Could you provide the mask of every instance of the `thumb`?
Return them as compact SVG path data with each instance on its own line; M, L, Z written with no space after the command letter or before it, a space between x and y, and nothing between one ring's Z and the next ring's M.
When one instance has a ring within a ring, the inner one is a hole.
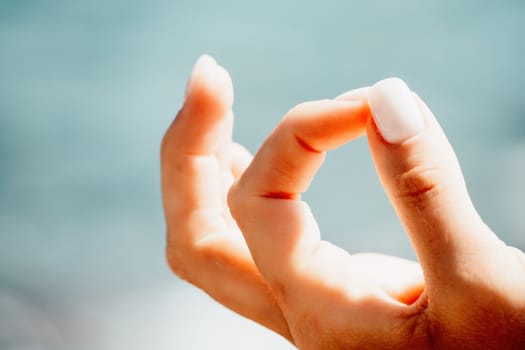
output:
M391 78L379 82L370 88L368 94L368 101L372 117L369 121L367 132L372 155L381 181L390 200L411 240L423 269L427 285L435 282L441 286L452 282L458 273L471 273L465 267L479 267L485 265L484 256L500 242L479 217L469 197L461 170L454 152L441 128L432 113L422 100L410 90L401 79Z

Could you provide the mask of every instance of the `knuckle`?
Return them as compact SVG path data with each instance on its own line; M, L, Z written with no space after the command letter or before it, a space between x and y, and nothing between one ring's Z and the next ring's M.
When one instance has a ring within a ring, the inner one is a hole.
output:
M332 102L332 100L326 99L322 100L310 101L300 103L291 108L286 115L286 117L295 118L300 117L306 115L304 114L308 115L310 111L315 110L320 106L321 106L325 103Z
M298 124L300 120L300 117L301 113L299 112L301 108L300 105L299 105L294 107L285 115L281 121L278 126L278 129L281 133L282 131L289 132L290 130L294 130L297 129Z
M284 117L279 126L279 132L283 134L287 137L291 136L300 146L309 151L316 153L318 152L310 143L307 139L304 134L306 129L308 129L308 120L304 118L304 111L307 110L309 103L305 102L298 105L291 109L289 113Z
M420 206L430 201L439 194L440 190L439 173L440 173L439 169L417 166L399 175L395 179L395 186L396 190L395 197L398 200Z
M284 117L281 123L283 127L295 128L299 126L304 121L305 117L310 116L311 112L320 101L309 101L307 102L303 102L296 105L289 110Z
M303 102L301 103L300 103L291 108L286 114L284 118L285 120L289 119L293 119L296 118L301 115L304 110L309 106L310 102Z

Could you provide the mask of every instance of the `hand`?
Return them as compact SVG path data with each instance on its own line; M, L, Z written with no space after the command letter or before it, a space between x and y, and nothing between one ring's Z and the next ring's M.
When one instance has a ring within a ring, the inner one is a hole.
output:
M168 232L167 261L176 274L202 289L222 304L284 336L301 349L424 349L516 349L525 347L525 255L515 248L506 246L481 220L470 200L454 152L429 108L398 79L386 79L369 88L353 91L333 100L314 101L298 105L289 112L267 139L253 160L247 151L231 140L233 120L233 88L229 74L209 57L203 55L196 64L189 80L185 103L164 137L161 152L163 201ZM399 258L377 254L351 254L321 239L318 227L307 204L300 199L323 160L326 152L366 133L380 179L415 249L420 264Z

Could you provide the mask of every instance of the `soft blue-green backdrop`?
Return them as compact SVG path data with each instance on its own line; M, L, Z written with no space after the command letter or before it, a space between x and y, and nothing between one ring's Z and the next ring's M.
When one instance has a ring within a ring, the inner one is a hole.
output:
M198 306L209 301L171 276L164 262L164 226L160 202L158 152L161 137L181 103L186 79L194 60L202 53L212 54L232 75L236 91L236 138L254 152L285 111L301 101L331 97L389 76L400 76L426 100L444 127L460 159L473 200L487 223L508 243L525 249L525 66L525 1L276 1L160 1L0 0L0 349L101 349L164 348L208 348L202 338L183 327L209 314L214 305ZM362 139L330 154L305 198L310 202L325 237L352 252L366 250L414 257L403 230L383 194L369 158L366 141ZM232 348L221 335L211 334L214 346ZM220 326L213 315L206 324L211 328ZM230 317L224 309L214 309L222 317ZM142 344L132 337L143 331ZM185 294L173 300L169 298L183 290ZM137 321L125 323L133 314ZM200 310L196 317L191 308Z

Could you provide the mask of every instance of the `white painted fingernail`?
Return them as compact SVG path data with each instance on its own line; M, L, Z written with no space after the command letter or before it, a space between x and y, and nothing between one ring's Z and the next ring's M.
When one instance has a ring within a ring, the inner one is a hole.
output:
M369 87L364 87L352 90L351 90L341 94L334 98L334 100L350 101L359 100L363 100L367 99Z
M212 69L217 64L214 58L205 54L200 56L197 60L194 65L186 86L185 95L185 100L190 92L192 88L192 83L198 75L205 74Z
M413 95L409 88L401 79L395 78L388 78L377 83L370 88L368 94L368 102L375 122L382 136L388 143L395 144L400 143L420 133L425 127L424 119Z

